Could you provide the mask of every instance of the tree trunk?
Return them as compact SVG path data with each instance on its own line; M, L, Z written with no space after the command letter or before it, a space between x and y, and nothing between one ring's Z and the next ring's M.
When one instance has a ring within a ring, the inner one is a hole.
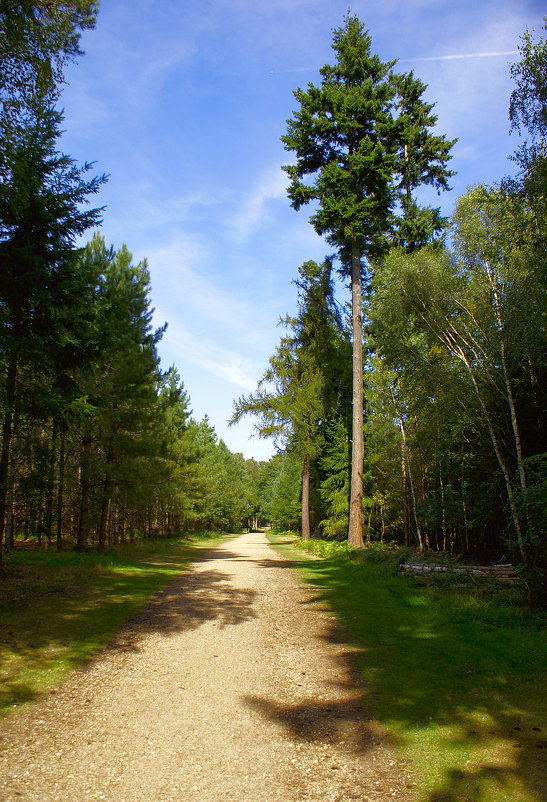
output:
M15 499L15 480L16 470L13 458L10 462L9 475L9 485L7 497L6 522L5 527L5 552L9 553L14 550L15 530L14 497Z
M54 494L55 476L57 464L57 449L58 423L54 418L51 439L51 448L47 479L47 495L45 505L45 517L44 522L47 539L50 545L52 538L54 498Z
M310 529L309 506L310 471L310 459L306 456L304 459L302 473L302 538L305 542L310 540Z
M401 444L401 468L402 486L403 504L404 526L404 532L405 546L410 547L410 528L409 523L410 519L408 497L408 482L404 442L402 439Z
M419 547L421 553L423 550L423 541L417 513L416 497L414 487L411 468L410 457L407 446L405 430L402 415L398 412L400 429L402 437L403 453L406 465L412 503L412 509Z
M85 424L82 442L80 488L81 486L80 511L77 544L78 550L84 550L87 544L89 525L89 505L90 485L89 468L91 445L91 426L89 422Z
M0 573L3 569L3 564L2 547L4 536L5 519L7 498L9 479L9 467L13 427L17 369L17 360L16 356L12 354L9 361L6 379L6 409L2 431L2 450L0 458Z
M364 444L363 417L363 352L362 319L361 260L361 254L357 240L353 237L352 248L351 281L352 303L352 362L353 368L352 425L351 474L348 536L348 544L354 547L363 548L362 502L363 488Z
M125 513L125 509L122 505L119 510L119 540L120 544L124 544L126 540L126 524Z
M113 546L118 544L118 505L111 500L110 505L109 523L108 534L108 545L110 549Z
M101 505L101 514L98 535L98 551L103 551L106 543L106 538L110 512L110 482L106 478L103 487L103 493Z
M533 531L533 526L528 511L528 507L526 493L527 487L525 470L520 436L509 371L507 367L505 342L504 335L504 327L501 304L493 275L488 262L486 262L486 268L494 297L495 315L500 336L500 352L507 400L509 408L514 439L518 471L528 527Z
M463 350L456 342L447 335L445 339L451 352L461 360L465 366L467 370L477 397L488 429L495 454L504 477L510 507L517 536L517 541L523 560L526 561L526 556L521 524L511 482L510 472L501 451L492 421L478 384L473 368Z
M65 462L65 433L63 428L60 433L59 469L57 496L57 514L56 537L56 546L58 551L62 551L62 538L63 516L64 490Z

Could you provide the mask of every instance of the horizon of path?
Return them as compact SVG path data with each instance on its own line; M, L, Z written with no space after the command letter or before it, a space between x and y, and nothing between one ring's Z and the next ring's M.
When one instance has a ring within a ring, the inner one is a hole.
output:
M352 646L341 642L335 620L310 586L302 583L289 562L275 554L263 534L255 532L234 538L207 553L154 597L148 606L124 626L108 645L43 700L0 724L0 799L51 802L110 800L117 802L220 802L326 802L404 800L410 797L411 780L394 755L382 731L362 706L364 686L351 659Z

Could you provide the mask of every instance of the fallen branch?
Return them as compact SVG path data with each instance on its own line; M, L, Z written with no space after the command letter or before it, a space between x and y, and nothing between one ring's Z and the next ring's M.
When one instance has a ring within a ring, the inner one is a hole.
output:
M517 573L511 564L488 566L455 565L424 563L405 563L400 565L401 572L407 574L420 574L444 572L453 572L466 573L472 576L481 576L493 578L505 581L515 581L519 578Z

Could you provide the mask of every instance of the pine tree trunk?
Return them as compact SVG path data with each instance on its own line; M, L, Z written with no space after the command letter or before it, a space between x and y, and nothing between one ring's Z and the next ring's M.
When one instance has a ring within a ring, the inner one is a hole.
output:
M302 476L302 538L305 542L310 540L310 529L309 506L310 471L310 461L309 457L305 457L303 465Z
M47 539L50 544L52 539L53 521L54 495L55 476L57 464L57 452L56 448L58 432L58 422L54 419L51 438L51 449L47 479L47 495L45 505L45 528Z
M103 493L101 505L101 514L98 533L98 550L103 551L105 547L110 510L110 483L107 477L104 482L103 489Z
M15 530L14 498L15 496L15 476L16 472L14 459L10 460L9 477L9 485L7 497L6 522L5 527L5 552L9 553L14 550Z
M363 548L363 533L362 510L364 450L363 409L363 359L362 314L361 265L361 256L358 241L354 238L352 244L351 287L352 295L352 354L353 376L351 473L348 542L349 546Z
M6 379L6 409L2 431L2 450L0 458L0 573L3 569L3 545L7 497L9 480L9 468L14 415L14 408L16 388L17 364L17 360L16 356L12 354L9 361Z
M117 528L118 522L118 509L117 504L113 503L111 499L110 504L109 518L108 533L108 544L109 548L117 544L118 540L118 532Z
M56 546L58 551L62 551L62 537L63 515L64 493L65 459L65 431L61 429L60 438L59 465L59 470L57 494L57 514L56 537Z
M83 550L87 547L87 543L89 527L89 505L90 485L89 468L91 445L91 427L89 421L85 426L82 440L81 467L80 487L81 489L79 522L77 542L77 546L79 550Z
M124 544L126 540L126 531L125 510L123 506L119 509L119 540L120 544Z

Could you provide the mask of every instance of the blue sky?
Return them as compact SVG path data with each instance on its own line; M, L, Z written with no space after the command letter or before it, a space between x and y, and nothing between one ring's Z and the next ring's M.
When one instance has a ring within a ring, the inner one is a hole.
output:
M82 37L85 56L69 69L61 103L65 110L63 150L80 161L96 161L96 172L111 174L96 203L106 206L101 233L117 248L125 242L136 260L148 259L156 324L169 323L159 350L164 368L176 364L189 394L195 418L207 417L231 450L265 460L274 452L271 443L252 437L252 419L227 429L234 399L253 390L279 340L278 318L295 310L295 279L299 265L309 259L321 260L331 251L308 224L308 211L293 212L286 197L286 178L280 167L291 159L279 141L296 106L292 91L308 82L319 83L318 68L333 61L332 29L341 26L349 0L102 0L96 28ZM458 196L474 183L496 181L512 170L508 156L518 147L517 137L508 135L508 102L512 84L509 71L525 28L541 30L546 6L537 0L368 0L351 3L351 13L358 15L372 35L372 49L384 60L398 58L400 71L413 70L428 86L427 99L436 104L438 132L457 139L451 166L456 172L450 193L428 199L449 215ZM348 300L344 288L340 288L340 301Z

